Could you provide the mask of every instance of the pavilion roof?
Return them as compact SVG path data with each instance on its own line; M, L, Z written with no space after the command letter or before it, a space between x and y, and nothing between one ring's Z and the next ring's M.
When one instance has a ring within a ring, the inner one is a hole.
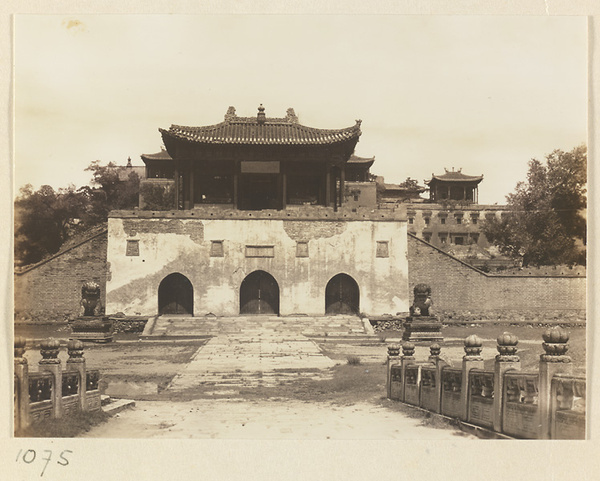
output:
M142 160L146 161L147 160L165 160L169 161L173 159L172 158L166 150L161 150L160 152L152 154L142 154L141 156Z
M352 154L349 159L347 163L348 164L352 165L368 167L372 166L375 160L375 156L370 157L368 158L356 156L357 155Z
M354 126L341 129L321 129L300 125L293 109L288 109L286 118L271 118L265 116L264 109L261 104L257 117L238 117L235 112L235 108L229 107L223 122L214 125L195 127L173 125L167 130L159 128L165 142L172 139L178 139L197 144L231 144L254 145L330 145L352 141L356 142L361 134L360 126L362 121L357 120Z
M431 180L425 182L428 185L435 181L450 182L474 182L478 183L482 181L484 175L478 176L470 176L462 173L460 168L458 171L449 171L445 168L445 173L441 175L437 175L433 174Z

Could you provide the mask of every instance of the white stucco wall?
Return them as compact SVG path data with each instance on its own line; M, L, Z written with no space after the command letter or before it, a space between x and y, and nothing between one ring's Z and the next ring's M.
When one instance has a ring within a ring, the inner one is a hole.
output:
M406 221L393 220L306 220L260 219L160 218L114 217L109 218L107 301L106 312L110 314L120 312L130 315L156 315L158 311L158 286L167 275L177 272L186 276L194 287L194 315L200 316L210 312L219 316L239 315L240 285L246 276L256 270L266 271L276 279L280 290L280 314L324 315L325 309L325 288L331 278L340 273L348 274L358 283L360 294L360 311L372 315L409 311ZM246 258L246 245L274 245L274 258ZM376 258L376 241L388 241L390 257ZM212 240L223 240L224 257L210 257ZM139 256L126 256L127 240L139 240ZM296 257L297 241L308 241L309 258Z

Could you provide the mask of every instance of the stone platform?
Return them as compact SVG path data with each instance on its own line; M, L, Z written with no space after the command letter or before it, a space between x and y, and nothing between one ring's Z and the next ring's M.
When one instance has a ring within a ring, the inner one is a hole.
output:
M418 341L430 341L441 342L444 340L441 332L442 324L435 316L418 316L412 317L408 316L404 324L404 330L402 338L405 341L409 341L413 342Z
M242 335L250 336L259 334L284 336L289 335L300 335L308 337L343 337L347 336L356 337L373 335L373 331L368 320L361 320L358 316L342 315L313 317L309 316L274 316L243 315L234 317L223 317L209 316L201 317L179 316L162 316L149 320L143 334L142 339L169 338L195 338L210 337L222 335Z

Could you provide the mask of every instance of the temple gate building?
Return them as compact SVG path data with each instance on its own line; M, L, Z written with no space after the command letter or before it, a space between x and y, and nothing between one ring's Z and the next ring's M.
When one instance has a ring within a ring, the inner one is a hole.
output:
M268 118L262 105L255 117L239 117L231 106L222 122L211 126L189 127L173 125L168 129L160 129L166 151L141 156L146 166L146 177L140 184L140 209L110 212L108 224L106 312L138 315L234 316L244 314L312 315L360 313L378 315L409 311L406 209L377 210L375 183L369 181L369 169L374 159L351 158L361 133L361 121L342 129L318 129L302 125L292 108L283 118Z

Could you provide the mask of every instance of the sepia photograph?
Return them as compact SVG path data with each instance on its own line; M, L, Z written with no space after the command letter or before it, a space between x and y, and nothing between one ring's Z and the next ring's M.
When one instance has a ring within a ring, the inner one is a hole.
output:
M3 192L6 230L5 348L3 465L10 479L309 479L313 480L399 478L438 479L591 479L600 466L594 451L597 417L593 376L599 365L594 349L595 213L594 167L597 162L597 21L585 0L568 8L548 0L538 4L440 7L435 1L395 7L379 3L317 6L263 4L184 5L156 0L145 5L65 1L44 9L11 1L0 9L5 32L0 57L5 100L4 177L12 182Z
M586 17L375 16L16 15L14 25L14 437L164 439L337 440L409 440L572 439L586 439L586 289L588 26Z

